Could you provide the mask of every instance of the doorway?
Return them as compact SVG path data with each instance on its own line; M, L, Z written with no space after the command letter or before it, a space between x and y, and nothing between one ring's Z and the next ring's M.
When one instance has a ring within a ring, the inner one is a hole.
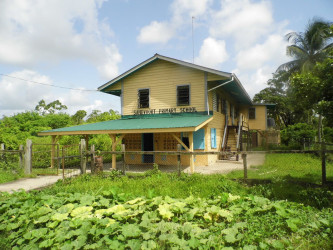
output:
M142 150L145 151L154 151L154 138L153 133L145 133L143 134L142 135ZM152 154L144 154L142 157L142 162L145 163L153 163L154 161L154 155Z

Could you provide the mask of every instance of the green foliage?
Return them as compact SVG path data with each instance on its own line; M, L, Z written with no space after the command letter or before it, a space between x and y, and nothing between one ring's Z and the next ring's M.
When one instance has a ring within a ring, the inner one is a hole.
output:
M168 249L172 248L185 249L206 249L237 248L251 249L300 248L323 249L333 247L331 242L333 226L332 210L328 209L319 210L285 201L274 201L258 196L240 196L222 192L217 196L210 198L200 198L190 195L185 198L172 198L168 196L158 196L151 198L139 196L133 199L124 199L121 194L109 189L97 194L81 193L57 193L53 195L49 195L42 192L2 194L0 201L0 235L7 235L2 243L4 248L85 248L102 249L106 248L117 249Z
M298 124L291 125L281 131L281 142L287 145L298 147L301 147L302 144L304 139L308 139L313 142L316 132L311 125L304 123L296 123Z
M119 119L120 117L120 115L115 111L111 109L107 112L103 112L103 113L99 110L93 110L91 114L88 116L87 121L88 123L92 123L96 122L112 120Z
M35 111L42 115L49 114L53 114L57 112L57 111L66 110L67 108L67 106L62 104L59 100L56 100L47 104L46 104L45 100L42 99L35 108Z

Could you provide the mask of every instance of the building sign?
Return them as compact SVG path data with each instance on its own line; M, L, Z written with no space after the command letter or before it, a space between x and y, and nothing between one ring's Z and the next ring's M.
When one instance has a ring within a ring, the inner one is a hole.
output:
M156 109L134 110L134 115L138 115L153 114L164 114L181 113L192 113L197 112L196 107L188 107L184 108L168 108Z

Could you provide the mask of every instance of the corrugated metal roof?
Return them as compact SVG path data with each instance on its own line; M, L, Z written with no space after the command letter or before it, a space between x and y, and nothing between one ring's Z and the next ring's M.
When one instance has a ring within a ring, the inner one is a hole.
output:
M68 127L50 130L40 132L39 135L53 135L73 132L73 134L78 134L78 132L82 132L82 134L87 134L84 132L101 131L105 131L105 133L113 131L114 132L128 130L130 133L130 130L162 129L189 128L194 128L198 126L206 121L212 117L212 115L193 115L187 116L171 116L173 115L165 116L160 116L156 115L151 117L139 118L125 118L117 120L113 120L101 122L70 127Z

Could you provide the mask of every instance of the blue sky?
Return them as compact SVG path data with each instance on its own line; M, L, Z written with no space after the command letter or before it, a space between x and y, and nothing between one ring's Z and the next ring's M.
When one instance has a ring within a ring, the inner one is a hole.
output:
M310 19L317 16L332 22L333 1L329 0L175 0L166 1L146 0L70 0L1 0L0 7L0 73L11 77L0 75L0 117L35 108L39 100L44 99L48 102L58 99L69 107L68 112L72 113L77 110L84 109L89 113L95 109L104 111L110 109L119 110L120 106L119 98L94 91L101 85L134 66L157 53L178 59L192 62L193 54L191 24L194 15L194 63L224 71L235 73L251 96L263 89L266 82L279 65L289 60L285 55L285 48L287 44L283 36L290 31L303 31ZM82 90L71 90L51 87L17 79L17 78Z

